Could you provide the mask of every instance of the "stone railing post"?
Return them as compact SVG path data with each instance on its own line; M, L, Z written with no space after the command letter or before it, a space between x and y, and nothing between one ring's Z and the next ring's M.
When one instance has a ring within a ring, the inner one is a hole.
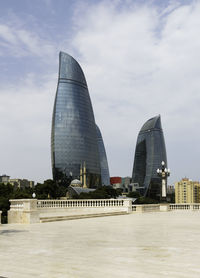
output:
M0 226L1 224L1 217L2 211L0 211Z
M136 210L134 211L139 212L141 213L144 212L144 206L142 205L136 205Z
M10 204L10 209L8 212L8 224L14 223L29 224L35 223L39 223L39 212L37 208L37 199L17 199L13 200L10 200L11 206Z
M123 202L123 206L127 208L127 213L131 213L132 211L132 199L124 199Z
M192 204L188 205L190 206L190 210L194 210L194 205Z
M170 208L169 204L163 204L165 203L161 204L160 205L160 211L165 212L169 211L170 209Z

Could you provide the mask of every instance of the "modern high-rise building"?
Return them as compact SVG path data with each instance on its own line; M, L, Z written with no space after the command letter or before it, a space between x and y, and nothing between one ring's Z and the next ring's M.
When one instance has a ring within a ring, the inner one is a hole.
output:
M100 158L101 177L102 185L110 185L110 180L109 169L107 159L105 148L103 140L101 133L101 132L98 126L96 124L97 134L98 146Z
M72 57L64 52L60 52L59 57L59 72L58 83L54 106L52 124L51 148L53 176L54 180L61 181L68 178L72 179L79 178L81 165L85 164L87 173L87 187L95 187L101 184L101 171L99 150L98 143L96 126L91 102L85 77L81 68L77 61Z
M144 196L160 200L161 196L161 188L162 182L161 177L158 177L157 173L157 169L161 167L161 162L164 161L167 168L167 160L165 144L163 132L161 123L160 115L155 117L148 120L142 127L140 131L138 136L136 145L134 163L133 167L132 180L133 183L137 183L140 189L140 193Z
M200 201L200 182L198 181L193 181L187 178L184 178L180 181L175 183L175 203L199 203Z

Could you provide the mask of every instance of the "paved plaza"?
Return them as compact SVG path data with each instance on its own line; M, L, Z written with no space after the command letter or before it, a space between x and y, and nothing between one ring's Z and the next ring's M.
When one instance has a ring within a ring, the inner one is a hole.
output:
M175 278L200 278L200 268L199 264L200 254L200 211L174 211L172 212L161 212L102 217L58 222L27 225L20 224L16 225L0 225L0 277L15 278L41 277L56 278L130 278L154 278L168 277Z

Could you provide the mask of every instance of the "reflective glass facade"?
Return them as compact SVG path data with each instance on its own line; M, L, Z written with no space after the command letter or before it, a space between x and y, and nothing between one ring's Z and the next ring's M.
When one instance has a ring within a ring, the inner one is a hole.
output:
M51 147L53 176L54 180L58 181L68 177L79 178L80 172L80 167L85 161L87 173L87 186L96 186L101 184L101 175L99 154L97 138L96 126L91 102L84 74L80 66L75 59L66 53L60 52L59 57L59 72L58 83L53 113L52 126Z
M160 199L161 193L161 186L162 182L160 177L157 176L157 169L161 167L161 162L165 161L167 168L167 160L165 144L164 137L162 129L160 115L150 119L144 124L139 133L137 140L136 146L134 163L132 177L132 183L138 183L140 187L143 187L140 192L144 196L156 199Z
M103 140L99 127L96 124L97 133L98 147L99 151L100 159L101 175L102 185L110 185L110 178L108 165L106 153Z

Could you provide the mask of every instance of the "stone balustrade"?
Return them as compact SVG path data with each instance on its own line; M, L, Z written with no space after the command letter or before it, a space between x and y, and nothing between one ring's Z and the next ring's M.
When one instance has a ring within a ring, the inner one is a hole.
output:
M181 204L170 204L169 207L170 210L200 210L200 204L198 203L188 204L185 203Z
M11 204L10 206L10 210L17 211L23 210L24 208L24 200L22 199L16 200L18 199L13 199L15 200L10 200Z
M38 200L37 202L37 206L39 209L54 208L63 208L82 207L120 207L124 206L129 205L129 200L108 199L95 199L93 200L89 199L87 200ZM128 204L127 202L128 200Z
M162 203L164 204L148 204L136 205L132 205L132 211L137 212L147 212L166 211L183 210L200 210L200 204L180 204L167 204Z
M135 213L158 212L164 212L178 210L200 210L200 204L154 204L132 205L132 199L105 199L71 200L48 200L26 199L20 199L18 200L10 200L11 205L8 214L8 223L22 223L26 224L60 220L65 220L70 219L90 217L105 215L112 215L130 213Z
M10 199L11 206L10 204L10 209L8 212L8 224L13 223L22 223L26 224L37 223L39 222L39 212L37 208L37 200L35 199L12 199L11 201Z
M95 215L101 215L123 213L130 213L132 210L132 200L130 199L116 200L118 199L110 199L76 200L48 200L26 199L21 199L17 200L10 200L11 205L8 214L8 223L26 223L24 224L33 223L38 223L46 219L66 219L72 217L76 217L80 216L83 217Z

